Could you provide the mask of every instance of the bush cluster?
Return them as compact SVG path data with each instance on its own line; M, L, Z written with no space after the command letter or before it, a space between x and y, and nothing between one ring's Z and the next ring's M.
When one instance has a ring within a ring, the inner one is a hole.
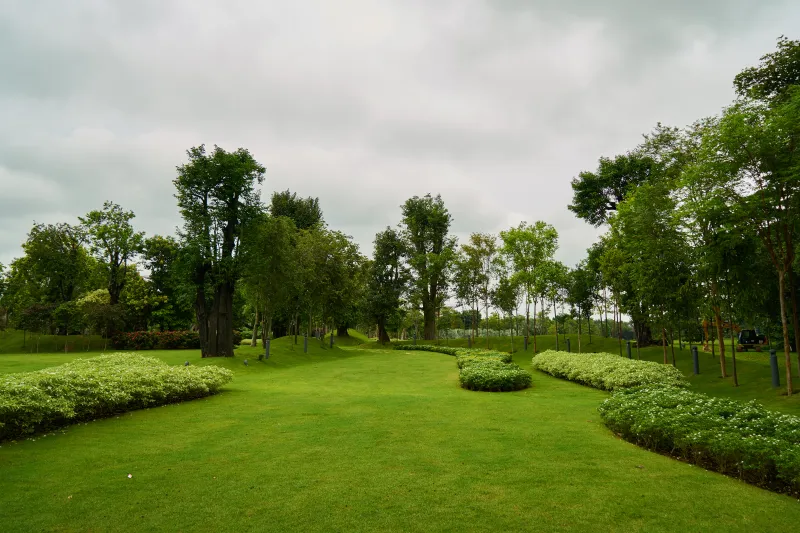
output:
M709 469L773 490L800 496L800 418L766 410L755 401L746 403L733 400L713 397L677 388L663 387L645 387L618 390L600 406L599 410L606 425L627 440L652 450L668 454Z
M573 381L599 389L611 391L622 388L651 385L686 387L688 383L682 373L674 367L654 362L627 359L616 355L604 353L588 354L580 354L548 350L533 357L532 364L533 368L560 378Z
M531 375L514 363L505 363L498 359L491 357L478 357L460 367L459 379L461 387L469 390L478 391L499 392L514 391L524 389L531 385Z
M461 387L469 390L478 391L499 392L520 390L531 386L531 375L517 365L512 362L512 357L510 353L496 351L477 348L464 348L430 345L395 345L394 350L414 350L434 352L455 356L459 371L459 380Z
M200 343L199 333L195 331L186 330L184 331L166 331L162 332L154 331L140 331L124 333L119 333L112 338L112 344L115 349L134 350L167 349L200 349ZM242 340L241 333L234 331L233 336L234 347L240 345Z
M33 372L8 374L0 377L0 440L20 437L34 432L47 430L74 422L104 417L131 410L178 402L214 394L233 377L232 371L215 366L170 366L158 359L127 353L107 355L89 359L78 359L66 364Z

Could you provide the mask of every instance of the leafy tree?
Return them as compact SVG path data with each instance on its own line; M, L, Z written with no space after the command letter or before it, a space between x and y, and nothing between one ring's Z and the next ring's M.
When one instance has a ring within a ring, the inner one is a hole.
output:
M296 232L296 227L290 218L282 216L275 217L263 214L249 227L243 242L243 283L248 299L255 310L255 322L253 339L257 338L257 326L261 323L262 335L262 344L270 337L274 317L286 308L295 286L295 276L296 272L294 251Z
M386 325L399 314L403 296L407 290L409 279L409 272L403 260L405 250L403 241L400 234L395 230L387 227L384 231L377 233L374 242L373 260L370 265L370 274L368 283L367 298L368 314L378 325L378 340L381 344L390 341Z
M125 211L117 204L106 201L102 210L95 210L90 212L84 217L79 217L90 240L91 250L106 269L109 295L111 306L119 303L121 293L125 286L126 280L126 272L129 264L141 250L144 234L135 231L130 221L136 216L132 211Z
M34 224L23 247L25 254L25 266L24 273L27 282L36 286L35 292L41 297L41 303L50 303L59 304L74 299L77 293L85 289L89 268L86 251L83 246L84 235L81 228L62 223L63 224Z
M308 230L316 228L322 228L325 224L322 211L320 207L318 198L301 198L287 189L286 191L272 193L269 211L273 217L287 217L292 220L298 230Z
M534 304L534 353L538 351L535 330L537 284L541 284L540 280L543 266L552 260L557 248L558 234L553 226L542 221L538 221L531 225L524 222L517 227L499 233L503 243L502 254L511 265L513 269L512 280L523 292L523 300L525 304L525 337L528 338L530 331L530 305Z
M448 275L452 265L455 253L455 239L448 234L452 218L439 195L434 198L429 194L423 197L414 196L406 201L402 208L402 235L407 253L407 262L413 274L411 298L419 300L424 318L424 339L433 340L436 335L436 312L448 285Z
M492 304L510 319L512 319L519 303L520 293L520 286L504 273L502 273L498 280L496 289L492 292ZM514 334L513 325L510 324L511 328L511 351L514 352Z
M467 275L473 276L472 283L476 297L483 302L483 309L487 316L489 315L489 305L492 295L494 279L502 267L498 257L498 249L495 236L490 234L472 233L468 243L462 245L462 251L466 259L466 264L471 267ZM488 326L487 324L486 336L487 348L489 344Z
M738 95L768 102L773 101L779 103L788 97L788 89L792 86L800 86L800 40L790 40L782 35L778 40L776 51L762 56L758 66L745 69L734 78L734 86Z
M144 240L142 251L143 266L149 272L148 281L154 296L158 299L152 312L152 319L159 327L160 331L186 328L190 325L192 318L191 298L184 289L179 265L180 255L180 245L173 237L156 235Z
M240 276L240 240L243 229L261 213L261 206L255 185L263 182L265 170L246 149L241 148L229 153L217 146L208 154L202 144L187 151L189 162L178 167L178 176L174 181L177 191L178 204L185 223L181 233L183 246L191 263L192 279L196 294L194 307L199 330L203 357L218 356L233 356L233 300L236 281Z
M595 303L598 281L595 272L591 270L587 267L587 262L583 261L577 265L570 273L568 281L568 291L567 302L573 307L573 315L578 319L578 345L579 353L581 349L582 320L585 318L587 322L589 337L591 344L591 315Z
M628 192L634 189L639 185L648 181L658 169L658 165L655 160L648 156L636 151L623 155L617 156L613 159L605 158L600 158L598 169L594 172L585 171L580 173L578 177L572 180L573 196L573 202L567 207L578 217L595 226L599 226L608 221L608 213L616 210L619 203L623 201Z

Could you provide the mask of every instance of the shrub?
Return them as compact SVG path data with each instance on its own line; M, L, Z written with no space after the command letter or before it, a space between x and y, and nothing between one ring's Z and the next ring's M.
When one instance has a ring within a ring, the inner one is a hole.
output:
M601 417L610 429L629 441L652 450L669 454L702 467L720 472L772 490L800 495L800 418L766 410L756 402L745 402L713 397L676 388L646 387L635 389L619 389L599 407Z
M10 374L0 377L0 440L19 437L37 431L46 430L74 422L108 416L126 411L188 400L214 394L234 377L231 371L215 366L172 367L157 359L134 354L112 354L89 359L78 359L66 364L33 372Z
M474 361L462 367L459 374L460 387L470 390L477 391L500 392L520 390L531 386L531 375L515 364L507 364L492 358L485 358L485 361Z
M535 356L532 361L533 368L563 379L573 381L596 388L610 391L622 388L651 385L686 387L688 383L682 373L674 367L653 362L626 359L616 355L604 353L592 354L580 354L552 351L546 351Z
M118 333L112 339L112 344L115 349L134 350L167 349L200 349L200 337L197 331L184 330L182 331L166 331L162 332L154 331L140 331L125 333ZM242 342L242 335L239 331L233 330L233 337L234 348L239 346Z
M455 356L459 348L431 345L416 345L410 344L408 345L395 345L394 348L396 350L409 351L426 351L446 354L448 355Z
M457 356L456 360L458 368L460 369L469 364L478 363L488 361L496 361L500 363L507 364L512 362L511 354L496 352L498 353L482 354L461 354Z

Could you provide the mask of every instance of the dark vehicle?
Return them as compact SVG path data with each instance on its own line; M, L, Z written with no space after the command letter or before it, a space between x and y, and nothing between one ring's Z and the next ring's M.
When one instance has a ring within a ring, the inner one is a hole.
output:
M768 338L764 335L760 335L754 330L743 330L739 332L737 351L747 351L752 348L761 353L763 346L768 344Z

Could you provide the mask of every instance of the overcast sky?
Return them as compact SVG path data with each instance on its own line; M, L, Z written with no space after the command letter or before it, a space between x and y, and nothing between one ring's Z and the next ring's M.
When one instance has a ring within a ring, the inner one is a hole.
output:
M318 196L329 226L352 235L368 255L376 232L399 221L401 203L409 196L440 193L453 216L453 231L462 239L474 231L497 232L521 221L545 220L560 231L559 259L574 265L599 233L565 209L571 198L570 180L581 171L595 168L598 156L619 154L635 146L658 121L677 126L714 113L733 99L733 75L774 49L778 35L799 38L800 2L775 0L575 0L337 1L0 0L0 263L16 258L33 222L71 222L108 199L136 212L135 226L149 234L172 234L180 222L171 183L188 147L204 143L231 150L246 146L267 169L262 197L288 188L303 196Z

